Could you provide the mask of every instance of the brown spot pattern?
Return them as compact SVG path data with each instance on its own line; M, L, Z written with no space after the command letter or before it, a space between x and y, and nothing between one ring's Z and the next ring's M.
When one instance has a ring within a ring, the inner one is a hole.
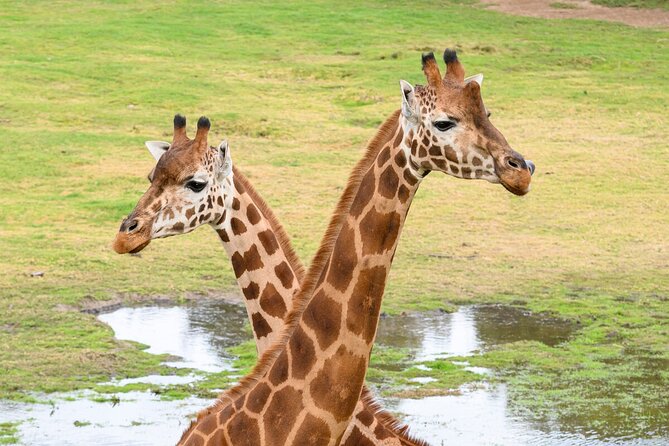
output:
M350 213L352 216L357 218L362 212L373 196L375 189L375 176L373 171L371 168L363 178L359 187L350 209Z
M416 177L412 174L409 168L408 168L404 170L403 175L404 180L411 186L415 185L418 181Z
M219 229L221 230L217 230L217 232L219 236L223 242L231 242L227 233L224 229Z
M386 145L380 152L377 157L377 164L380 168L381 167L386 164L386 163L390 158L390 148Z
M398 194L398 198L403 205L408 199L410 194L410 193L409 189L404 185L399 186Z
M355 233L347 221L342 228L334 247L327 275L327 281L336 289L342 292L346 290L351 279L354 268L357 262L357 258L354 248Z
M268 230L263 231L258 234L258 238L268 255L271 255L279 249L279 245L275 236L271 229L266 229Z
M454 163L458 163L458 160L457 155L453 148L450 146L445 146L444 149L445 158Z
M244 259L243 256L238 252L236 252L232 255L231 260L233 268L236 278L239 278L244 273L245 269Z
M235 217L234 216L231 220L231 228L234 235L239 235L245 233L247 230L246 225L239 219Z
M234 415L227 425L227 429L230 437L235 439L235 446L256 446L260 444L260 431L257 420L250 417L244 412L239 412ZM225 442L221 443L215 442L211 442L211 444L226 444Z
M271 316L283 318L287 311L287 309L282 297L276 289L274 285L270 283L268 283L262 293L260 300L260 306L265 312Z
M275 273L281 282L284 287L288 289L293 285L294 275L287 262L284 261L275 267Z
M260 292L258 284L254 282L252 282L246 287L242 288L243 293L246 299L249 300L254 300L258 298Z
M316 360L316 354L313 342L299 325L289 340L289 344L292 361L292 374L295 379L303 379L313 366Z
M260 413L264 408L266 404L271 391L270 387L265 383L261 382L249 392L246 403L246 408L254 413Z
M399 181L399 178L392 165L384 170L380 176L379 184L378 189L379 193L384 197L389 199L393 199L396 194Z
M340 329L342 305L328 297L322 289L314 297L306 309L304 313L303 319L307 326L314 330L317 336L317 340L321 349L325 350L338 338Z
M358 446L374 446L374 444L366 437L361 432L358 427L354 427L346 441L344 446L348 445L353 446L353 445Z
M254 332L259 339L264 337L271 333L272 333L272 329L264 318L260 313L252 313L252 323Z
M351 389L356 388L361 389L366 368L366 359L351 353L342 344L334 355L325 361L324 365L310 385L310 392L317 406L331 413L338 422L347 421L351 415L360 396L359 392L352 393Z
M364 218L360 221L360 231L363 247L362 251L363 255L376 254L381 254L393 248L399 233L401 219L400 214L396 212L382 213L377 212L376 209L371 209Z
M374 416L372 414L369 410L362 410L364 411L360 411L357 415L357 419L364 425L367 426L371 426L374 420Z
M287 437L293 427L302 407L302 392L290 387L285 387L274 394L264 415L265 433L268 443L277 445L284 444Z
M365 269L361 271L351 296L349 300L347 318L347 326L350 331L358 335L362 335L366 342L371 343L375 335L383 292L385 287L386 275L387 269L383 266L376 266L376 267Z
M244 257L245 267L248 271L252 271L263 268L264 266L263 262L256 245L252 245L247 252L244 253Z
M328 446L331 435L330 429L326 423L310 414L307 415L298 430L296 437L304 440L304 445L315 446Z
M249 204L248 208L247 209L247 217L249 221L252 225L256 225L261 219L260 213L254 204Z
M394 158L395 164L401 169L405 167L407 162L406 156L403 150L399 150Z
M285 349L279 356L274 363L271 368L268 376L271 383L275 386L277 386L282 383L285 382L288 377L288 353Z

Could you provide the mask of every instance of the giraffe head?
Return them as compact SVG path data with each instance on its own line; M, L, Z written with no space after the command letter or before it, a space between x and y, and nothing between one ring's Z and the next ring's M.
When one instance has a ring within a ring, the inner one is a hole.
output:
M422 59L423 70L426 76L428 85L414 87L404 80L400 81L402 96L402 124L405 137L404 144L412 167L420 173L438 170L459 178L472 179L483 179L495 183L500 183L508 190L517 195L525 195L529 190L534 164L512 149L502 134L490 122L488 112L483 103L480 90L483 78L481 74L465 78L464 69L458 59L455 51L447 49L443 54L447 69L443 78L433 53L423 54Z
M119 254L140 252L152 239L187 233L201 225L215 223L224 218L226 192L231 186L230 176L232 169L232 164L227 143L223 141L218 147L209 147L207 137L210 127L210 121L204 116L198 120L196 137L190 140L186 133L186 118L177 114L174 119L174 133L172 143L156 141L149 141L145 144L158 163L149 175L150 186L140 199L132 213L124 219L113 243L113 249Z

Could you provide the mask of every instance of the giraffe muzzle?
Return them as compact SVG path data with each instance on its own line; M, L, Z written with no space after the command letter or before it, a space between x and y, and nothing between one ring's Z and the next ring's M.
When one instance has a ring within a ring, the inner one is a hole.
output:
M150 230L150 225L145 224L141 219L135 218L131 215L122 221L121 225L113 243L112 247L118 254L136 253L140 251L148 245L151 241Z

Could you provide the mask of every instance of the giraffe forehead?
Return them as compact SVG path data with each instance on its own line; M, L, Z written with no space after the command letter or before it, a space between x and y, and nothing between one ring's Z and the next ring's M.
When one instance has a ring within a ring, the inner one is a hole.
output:
M466 104L466 98L461 87L444 81L444 88L437 90L430 86L416 86L416 96L419 101L421 108L426 114L437 115L441 114L448 115L462 115Z
M153 179L165 185L181 183L188 178L198 176L198 174L210 172L213 170L215 157L210 149L203 153L186 146L181 147L172 147L161 157L156 166L153 175Z

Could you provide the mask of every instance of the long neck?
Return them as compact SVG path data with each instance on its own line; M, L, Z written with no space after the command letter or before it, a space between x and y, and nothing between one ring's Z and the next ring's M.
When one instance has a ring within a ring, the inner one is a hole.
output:
M291 309L293 296L299 289L304 272L302 265L290 246L288 237L269 207L255 190L245 176L235 168L230 179L231 192L225 198L226 215L219 224L214 226L232 263L234 272L243 294L248 316L251 323L259 356L277 339L284 325L284 318Z
M383 293L400 234L413 197L420 181L407 164L407 155L402 143L403 133L396 113L384 126L385 136L378 146L368 148L369 163L361 166L361 177L349 205L340 216L340 229L314 289L312 297L288 343L287 351L278 358L268 372L269 381L275 385L274 379L282 375L290 386L303 392L299 419L321 418L329 427L329 436L333 442L342 437L360 395L377 327ZM289 444L304 444L309 438L298 422L287 438Z

